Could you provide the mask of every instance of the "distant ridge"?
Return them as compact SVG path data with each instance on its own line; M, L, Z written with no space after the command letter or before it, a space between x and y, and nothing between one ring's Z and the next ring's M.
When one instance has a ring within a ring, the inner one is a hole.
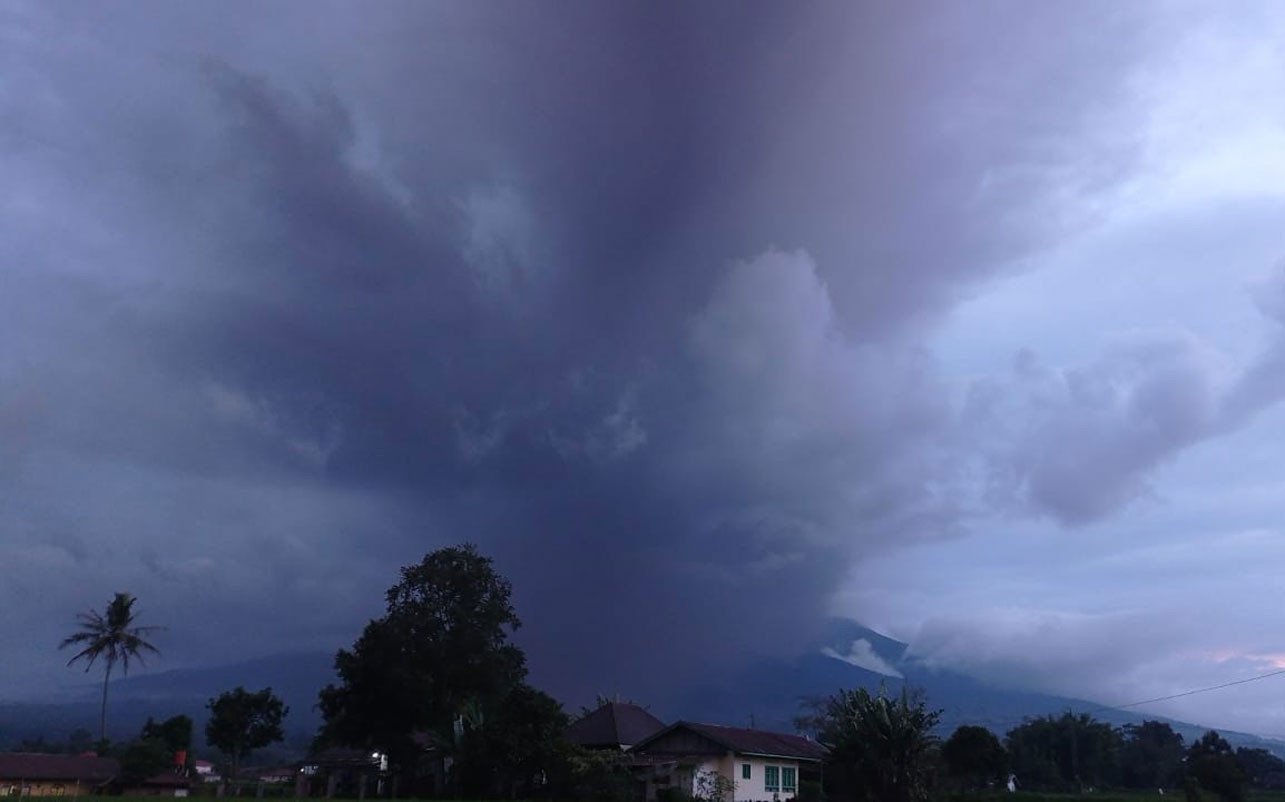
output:
M931 668L906 657L907 645L848 619L834 619L829 622L824 637L809 653L793 658L775 658L746 663L741 668L721 672L717 682L681 691L655 705L664 717L713 721L791 731L806 699L828 696L840 688L877 690L881 685L895 693L905 684L924 689L929 705L943 710L938 732L945 736L964 723L983 726L1002 736L1028 718L1070 712L1085 713L1116 726L1148 720L1166 721L1190 743L1211 728L1138 711L1116 709L1081 699L994 686L960 673ZM1285 759L1285 741L1222 729L1218 730L1234 746L1268 749Z
M946 735L962 724L978 724L1002 735L1029 717L1080 711L1117 726L1149 719L1169 722L1189 743L1210 728L1137 711L1118 710L1080 699L993 686L957 672L929 669L906 656L907 645L849 620L831 620L824 637L802 656L749 661L737 667L720 666L707 682L647 701L650 712L665 721L686 720L791 732L804 700L833 694L838 688L900 689L904 683L925 689L930 706L944 710L939 730ZM284 757L303 753L321 722L315 706L318 690L335 679L332 653L310 652L285 654L205 668L176 669L135 676L113 682L109 735L117 739L135 736L148 716L190 715L196 723L198 738L204 727L207 699L240 684L249 688L272 687L290 708ZM99 688L87 683L83 689L59 701L0 702L0 748L12 747L25 738L43 737L58 742L77 728L96 731ZM1218 730L1234 746L1268 749L1285 759L1285 741L1222 729Z
M110 694L109 736L115 739L134 737L149 716L161 718L182 714L193 717L199 741L207 715L206 704L210 698L239 685L252 689L271 687L290 709L285 724L288 746L307 745L321 723L315 706L319 689L334 681L333 653L307 652L282 654L212 667L174 669L126 677L112 682ZM80 690L75 690L58 700L0 701L0 748L10 748L25 739L42 737L54 743L61 740L78 728L96 732L100 686L88 683Z

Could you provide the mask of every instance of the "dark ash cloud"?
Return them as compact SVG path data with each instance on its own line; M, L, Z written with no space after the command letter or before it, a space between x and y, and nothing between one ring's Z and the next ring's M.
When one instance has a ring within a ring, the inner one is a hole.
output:
M302 646L340 646L353 636L400 565L439 545L474 539L514 578L538 679L567 694L677 682L703 659L790 649L804 642L852 560L897 544L951 534L966 519L954 416L923 338L927 325L975 281L1091 217L1092 197L1133 163L1124 77L1149 29L1117 10L1090 36L1077 9L929 6L912 12L838 6L686 9L571 5L555 19L527 8L401 5L276 7L260 19L241 8L165 4L115 12L19 6L5 23L6 63L26 84L4 93L0 158L12 190L0 237L0 494L3 562L22 578L0 591L12 632L58 632L72 612L127 586L175 633L202 630L202 644L170 636L173 659L195 661ZM1125 489L1169 448L1209 428L1194 355L1167 345L1110 362L1127 373L1134 357L1162 432L1097 445L1120 458ZM1061 499L1063 465L1022 463L1036 501L1068 519L1102 513L1117 499ZM1035 411L1026 437L1062 437L1088 426L1054 402ZM53 575L68 578L38 610L24 598ZM36 642L14 659L33 673L49 659Z

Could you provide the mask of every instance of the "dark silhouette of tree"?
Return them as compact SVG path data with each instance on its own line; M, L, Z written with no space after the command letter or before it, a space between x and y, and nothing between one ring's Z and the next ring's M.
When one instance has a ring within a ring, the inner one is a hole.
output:
M191 748L194 725L192 719L185 715L176 715L159 723L148 717L140 733L141 739L158 741L164 744L171 753L189 751Z
M105 664L100 720L100 739L106 741L106 724L108 685L114 667L119 661L126 676L132 659L143 663L142 654L146 652L159 655L159 650L146 639L152 632L160 631L160 627L135 625L136 615L133 608L137 598L128 593L116 593L103 614L93 610L78 615L81 629L64 639L58 647L83 646L68 662L69 666L78 660L85 659L87 673L100 657Z
M128 788L143 782L168 769L183 768L175 763L178 753L190 751L193 731L193 720L185 715L178 715L160 722L149 717L136 738L111 750L111 755L119 760L122 769L116 783L117 788Z
M1229 743L1215 731L1211 730L1191 745L1187 753L1187 773L1202 789L1215 793L1225 802L1241 802L1245 797L1246 777Z
M572 748L563 735L570 721L558 701L522 682L486 712L473 716L468 729L460 734L455 763L460 778L459 789L466 798L508 798L527 799L541 797L567 788L571 781Z
M1148 720L1138 724L1127 724L1123 727L1124 739L1120 747L1120 767L1122 784L1129 788L1154 789L1181 786L1185 748L1182 736L1173 730L1168 723Z
M799 719L799 724L815 733L817 740L829 748L825 773L826 782L833 788L832 798L882 802L915 802L926 799L929 791L932 755L938 739L931 733L940 718L940 711L928 710L921 692L905 689L896 697L888 697L881 688L876 696L865 689L841 690L832 697L813 703L814 712Z
M1087 714L1068 712L1059 717L1046 716L1030 719L1008 733L1007 742L1011 768L1024 788L1081 791L1091 787L1106 787L1115 783L1118 776L1119 731Z
M282 700L274 695L269 687L256 692L249 692L239 686L208 701L207 707L211 714L205 728L207 742L228 756L231 762L231 777L236 781L241 761L250 755L253 751L283 739L282 722L288 711Z
M479 713L491 713L526 677L525 658L520 649L509 642L509 636L521 623L511 604L511 584L495 572L491 559L481 556L472 544L432 551L419 563L401 569L401 581L386 592L387 613L367 625L351 650L339 650L334 663L341 683L323 688L318 702L325 721L319 741L381 751L402 768L412 767L417 749L413 736L417 733L435 732L440 743L455 743L456 731Z
M1002 779L1007 769L1008 763L1007 754L996 735L982 726L964 725L958 728L942 746L942 756L948 775L959 785L966 789L979 789L988 787Z
M1236 749L1236 758L1251 787L1272 790L1285 789L1285 761L1265 749L1241 747Z

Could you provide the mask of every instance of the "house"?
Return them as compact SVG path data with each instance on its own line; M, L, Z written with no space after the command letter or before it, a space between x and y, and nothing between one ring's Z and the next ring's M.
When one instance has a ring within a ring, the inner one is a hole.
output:
M625 750L664 729L664 723L640 706L628 703L608 702L573 722L566 731L567 740L586 749L599 750Z
M803 736L740 728L680 721L634 744L628 752L636 772L645 784L644 799L652 802L666 789L674 789L685 795L710 797L720 795L728 802L763 802L793 799L803 780L819 780L822 762L826 754L825 747Z
M120 772L119 764L115 759L98 757L92 754L76 755L26 753L0 753L0 796L76 796L93 794L111 782Z

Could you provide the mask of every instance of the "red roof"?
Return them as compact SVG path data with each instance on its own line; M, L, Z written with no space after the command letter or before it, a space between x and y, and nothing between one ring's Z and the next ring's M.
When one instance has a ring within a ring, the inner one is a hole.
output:
M52 780L79 781L95 785L101 785L113 779L120 771L119 763L114 759L94 756L28 753L0 753L0 778L8 780Z

